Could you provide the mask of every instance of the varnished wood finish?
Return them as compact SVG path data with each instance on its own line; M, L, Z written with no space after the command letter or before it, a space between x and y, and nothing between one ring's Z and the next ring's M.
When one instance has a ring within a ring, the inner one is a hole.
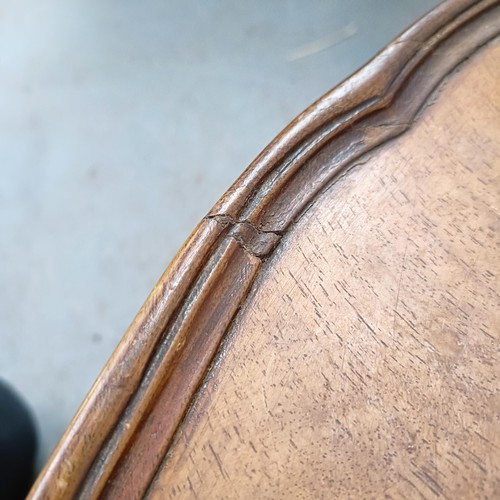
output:
M384 169L376 157L380 154L376 147L405 132L404 138L419 131L417 125L433 92L466 59L479 51L500 32L500 10L498 1L486 0L476 2L460 0L444 3L391 44L368 65L344 83L326 95L296 119L254 162L201 223L162 277L129 329L86 399L32 490L31 498L95 498L101 495L114 498L138 498L149 489L151 494L172 493L170 487L184 489L188 470L181 462L174 474L170 465L179 452L180 437L185 438L186 427L193 433L201 428L194 425L198 417L191 412L187 421L185 416L197 392L210 400L208 388L216 394L213 378L201 387L214 358L224 365L221 369L229 369L224 356L215 357L221 343L241 322L244 315L238 313L241 307L246 311L262 283L273 259L277 259L299 227L309 219L314 199L327 188L337 190L360 172ZM414 221L408 216L390 226L379 229L387 238L373 243L383 261L385 250L397 260L372 266L363 269L366 284L363 295L356 284L356 295L349 310L352 325L343 333L352 336L352 342L363 339L373 348L380 348L375 339L399 340L397 332L408 334L403 318L419 332L423 325L413 324L403 298L394 305L394 273L401 278L398 286L407 286L400 271L411 262L408 258L414 249L408 235ZM465 279L476 285L476 271L487 256L478 250L475 263L469 261L467 246L463 243L461 257L469 266L455 268L435 289L444 294L445 285L454 287L454 280ZM403 210L403 205L391 204L391 198L382 185L376 191L367 174L357 182L366 186L364 196L371 197L377 207L371 216L382 217L386 211ZM386 402L394 402L400 390L404 402L404 388L395 383L391 386L390 361L385 366L382 356L377 362L386 375L387 393L380 396ZM432 151L445 131L443 123L425 143L413 140L413 147L422 153ZM431 189L427 205L414 197L414 217L422 224L418 216L432 213L431 199L440 200L439 193ZM423 329L426 336L439 331L440 320L454 332L455 319L446 308L446 314L435 316L436 322ZM396 366L409 377L416 361L403 348L416 348L409 339L399 352L404 369ZM377 326L363 322L367 307L379 314L385 311L392 321L390 329L381 319ZM471 161L476 161L499 141L497 135L487 144L473 144L470 148ZM231 452L224 458L221 450L209 449L222 476L231 459ZM382 297L377 310L370 301L370 289L377 290L377 280L391 292ZM368 347L358 346L355 351L366 371L374 365ZM333 245L326 250L325 267L334 269L338 263L340 273L344 262L332 260L340 249ZM471 104L492 102L491 109L498 113L498 94L480 95ZM466 308L470 317L476 318L469 306L479 306L486 296L465 304L466 297L460 294L456 303ZM370 417L362 421L358 414L360 436L369 440ZM311 305L297 292L294 301L297 315ZM262 386L267 376L254 368L252 383L257 384L248 394ZM310 284L305 274L302 289L307 297L307 286L319 286L318 274L310 273ZM296 373L305 377L312 362L302 359ZM380 444L385 432L402 422L384 423L380 436L372 439ZM406 257L402 260L400 244L391 252L391 242L405 241ZM405 279L418 283L420 278L417 265ZM261 331L254 334L254 341L265 342L270 332ZM455 154L452 138L443 144L443 166L447 148ZM451 400L455 386L448 384L442 402ZM404 171L405 157L393 153L399 162L392 167ZM288 394L287 403L300 405L300 394ZM335 358L339 353L333 352L313 361L320 366L331 356ZM445 168L447 186L453 187L454 173ZM468 491L480 491L482 485L491 483L477 480ZM425 309L429 303L424 289L418 307ZM416 337L422 342L438 342L436 350L445 349L436 339ZM451 217L460 207L449 200L448 210ZM325 457L325 462L347 472L330 456ZM193 445L203 446L204 433L192 440ZM351 393L352 402L361 401L364 392ZM478 388L483 371L475 372L473 380ZM436 437L427 429L426 440L432 446ZM339 482L339 491L346 492L350 482ZM345 274L343 290L354 287ZM370 467L371 462L358 457L360 467ZM480 332L483 327L474 323L469 325L473 332ZM290 272L297 274L296 259L292 259ZM307 259L315 259L313 246L303 265L306 269ZM383 413L375 413L372 420L382 422ZM429 188L436 188L434 177L429 174ZM346 322L349 317L346 311L333 309L331 314L346 314ZM441 341L454 350L453 338ZM451 110L469 111L450 102ZM294 442L297 446L307 445L309 438L302 436L305 441ZM215 475L204 488L215 487ZM485 180L484 175L472 177L467 181ZM423 467L417 470L422 474L434 474ZM445 219L442 227L449 230L451 222ZM281 389L289 392L294 385L290 383ZM385 468L379 462L379 475L383 476ZM473 224L476 216L473 209L469 215ZM476 222L484 222L486 215L481 214ZM290 344L294 357L300 352ZM352 451L348 443L345 452L347 457ZM325 335L319 323L317 335ZM465 233L477 240L480 234ZM429 400L437 399L433 388ZM285 421L294 429L293 418ZM335 212L339 207L325 203ZM463 161L463 155L456 155L457 162ZM277 488L270 478L269 488ZM242 331L237 337L245 338L246 333ZM246 428L242 432L253 432L250 426ZM339 432L337 427L331 427L332 433ZM465 232L468 221L461 223ZM347 200L343 210L350 210ZM229 407L227 416L234 419ZM360 205L353 202L352 211ZM461 124L457 117L452 124ZM318 309L319 316L327 310ZM463 426L469 421L463 416ZM478 311L485 311L486 303ZM255 359L257 366L263 360ZM210 468L205 474L214 474ZM371 204L368 197L363 203ZM403 404L400 414L407 408ZM398 196L395 186L393 196ZM350 175L341 177L348 170ZM311 383L318 383L313 376ZM294 490L300 496L302 490ZM470 196L472 183L467 192ZM406 193L404 186L399 190ZM352 433L352 426L346 428Z
M148 498L472 498L496 498L500 493L499 363L500 317L500 231L500 115L491 102L500 102L500 45L489 46L447 83L407 134L380 148L326 190L291 229L261 273L246 302L229 331L218 358L199 393L149 491Z

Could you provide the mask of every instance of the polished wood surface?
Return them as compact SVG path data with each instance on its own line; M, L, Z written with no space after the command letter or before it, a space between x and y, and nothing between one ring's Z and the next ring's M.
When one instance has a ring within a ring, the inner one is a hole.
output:
M279 250L271 257L231 328L218 359L198 395L150 489L150 498L494 498L500 494L499 364L500 316L500 257L500 113L491 102L500 103L500 45L490 45L445 83L408 133L376 151L328 188L285 237Z
M360 71L317 101L285 129L242 175L198 227L161 278L88 395L31 492L31 498L139 498L145 495L213 498L371 496L492 496L498 493L498 358L498 260L493 250L498 251L499 64L496 38L500 33L499 1L452 0L444 3L403 34Z

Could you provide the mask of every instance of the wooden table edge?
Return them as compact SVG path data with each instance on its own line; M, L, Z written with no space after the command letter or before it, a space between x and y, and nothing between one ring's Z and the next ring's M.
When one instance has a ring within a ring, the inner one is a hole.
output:
M323 189L380 145L405 132L416 119L437 86L466 59L500 32L499 2L492 0L475 1L461 0L444 2L396 39L363 68L322 97L296 118L255 160L200 223L159 280L96 381L32 489L29 498L70 498L79 495L98 497L126 453L144 418L153 408L158 394L174 382L171 410L164 418L171 438L164 441L165 452L216 354L219 345L263 264L276 248L282 237ZM316 160L327 146L335 154L327 169L318 167ZM190 374L180 385L174 373L190 366ZM160 463L144 473L144 492ZM413 102L407 104L402 97L410 88ZM204 324L203 330L192 327Z

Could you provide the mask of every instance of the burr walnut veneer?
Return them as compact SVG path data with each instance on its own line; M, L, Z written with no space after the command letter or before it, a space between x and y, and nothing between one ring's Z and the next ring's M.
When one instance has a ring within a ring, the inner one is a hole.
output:
M500 10L499 1L447 1L404 33L364 68L313 104L272 142L204 218L159 281L96 382L32 490L33 499L88 498L500 498L500 387L499 383L500 289L500 43Z

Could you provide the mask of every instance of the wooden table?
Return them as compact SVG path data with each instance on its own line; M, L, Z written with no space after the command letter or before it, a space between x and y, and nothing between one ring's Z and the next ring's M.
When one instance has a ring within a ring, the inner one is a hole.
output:
M32 490L31 499L88 498L476 498L500 498L500 294L500 44L500 2L459 0L445 2L398 38L361 70L317 101L276 137L204 218L159 281L102 372Z

